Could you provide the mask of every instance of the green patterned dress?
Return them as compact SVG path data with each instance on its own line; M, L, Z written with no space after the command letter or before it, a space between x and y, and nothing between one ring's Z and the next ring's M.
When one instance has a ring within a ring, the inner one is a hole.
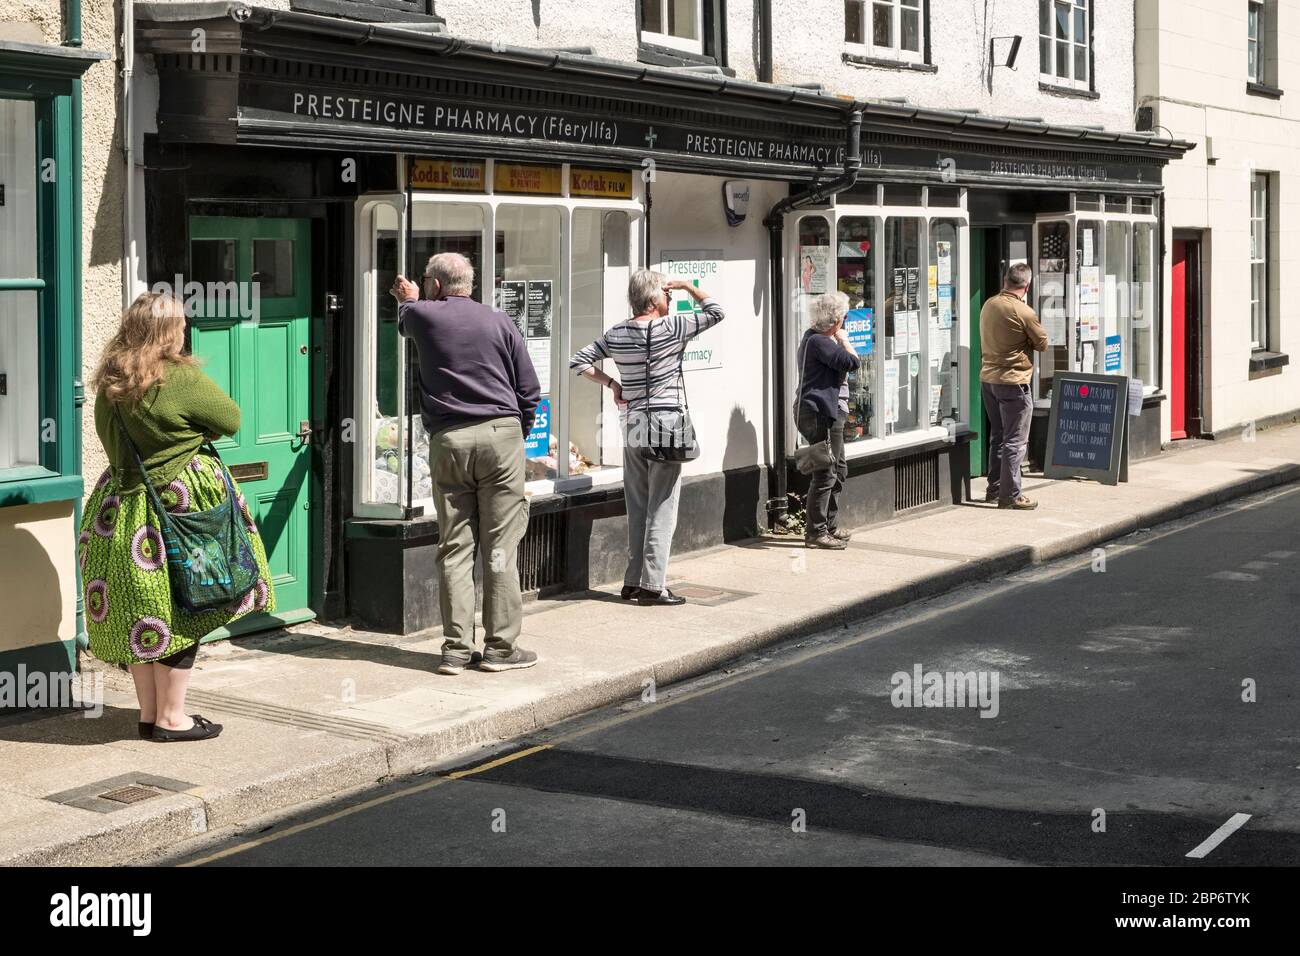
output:
M255 588L231 606L194 614L173 603L160 524L133 464L126 469L115 464L102 474L86 504L78 547L90 651L102 661L121 664L149 663L187 649L214 630L251 613L274 610L275 602L265 549L243 494L234 483L239 510L251 539L259 573ZM149 408L130 417L132 437L138 443L164 507L173 514L205 510L223 503L228 493L218 461L203 450L191 454L178 467L165 463L176 454L175 434L150 442L150 426L174 416L176 428L159 431L193 430L201 442L205 429L234 432L238 426L238 411L234 412L234 427L217 415L213 425L191 406L194 392L207 393L218 387L205 376L198 390L184 390L169 383L169 394L159 401L157 390L149 397L160 416L149 416ZM123 449L106 431L113 421L97 406L109 404L102 396L96 407L97 424L112 461L118 462ZM192 370L176 374L177 385L203 373ZM154 467L161 460L162 479Z

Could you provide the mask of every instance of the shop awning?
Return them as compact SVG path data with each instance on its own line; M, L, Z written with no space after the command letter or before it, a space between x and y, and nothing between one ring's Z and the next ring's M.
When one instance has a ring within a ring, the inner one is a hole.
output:
M166 142L214 142L384 152L495 156L525 154L540 161L582 161L703 173L797 180L825 178L843 169L849 115L863 113L863 177L941 179L957 171L965 182L1044 184L1116 182L1155 188L1162 166L1192 145L1143 133L1101 131L859 99L816 90L741 80L721 73L613 60L568 51L517 47L449 35L430 25L368 23L218 0L210 3L138 3L136 9L139 49L154 55L161 75L158 135Z

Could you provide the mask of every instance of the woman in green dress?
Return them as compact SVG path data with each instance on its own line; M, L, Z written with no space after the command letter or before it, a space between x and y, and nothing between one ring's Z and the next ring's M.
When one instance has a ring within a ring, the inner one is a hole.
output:
M259 577L253 590L227 607L193 614L173 601L159 518L150 504L123 426L139 453L165 509L175 514L218 507L229 494L220 464L204 447L209 439L235 434L241 421L239 408L184 350L185 316L182 304L169 295L142 293L124 313L117 333L107 345L91 383L96 392L95 427L111 465L97 483L85 507L78 549L91 653L101 660L130 667L140 707L139 736L159 742L215 738L222 726L185 711L186 690L200 640L210 632L248 614L274 610L274 597L264 547L243 494L231 483L255 553Z

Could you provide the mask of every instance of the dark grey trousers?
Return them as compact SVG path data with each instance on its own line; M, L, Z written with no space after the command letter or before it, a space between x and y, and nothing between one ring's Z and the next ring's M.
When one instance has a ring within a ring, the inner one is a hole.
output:
M848 476L847 462L844 451L844 439L845 415L832 420L805 406L801 406L797 426L803 437L811 444L828 438L835 461L830 468L812 473L807 497L805 533L806 538L813 539L837 529L838 497Z
M989 448L988 491L1002 499L1015 499L1021 494L1021 465L1025 455L1033 408L1029 385L1003 385L982 383L982 397L990 423Z

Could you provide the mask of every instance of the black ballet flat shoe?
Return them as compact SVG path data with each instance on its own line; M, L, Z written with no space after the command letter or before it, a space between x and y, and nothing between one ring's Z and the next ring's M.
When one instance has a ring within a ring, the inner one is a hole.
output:
M621 590L620 594L620 598L625 601L633 600L637 598L641 589L637 586L624 585Z
M193 741L214 738L220 734L223 729L222 725L214 723L199 715L191 715L194 722L192 727L184 731L169 730L159 726L155 726L151 739L155 742L168 742Z
M667 588L661 592L640 588L635 600L641 606L678 606L686 603L686 598L677 595Z
M151 739L155 725L153 722L146 722L140 721L138 724L138 734L140 739L147 740Z

